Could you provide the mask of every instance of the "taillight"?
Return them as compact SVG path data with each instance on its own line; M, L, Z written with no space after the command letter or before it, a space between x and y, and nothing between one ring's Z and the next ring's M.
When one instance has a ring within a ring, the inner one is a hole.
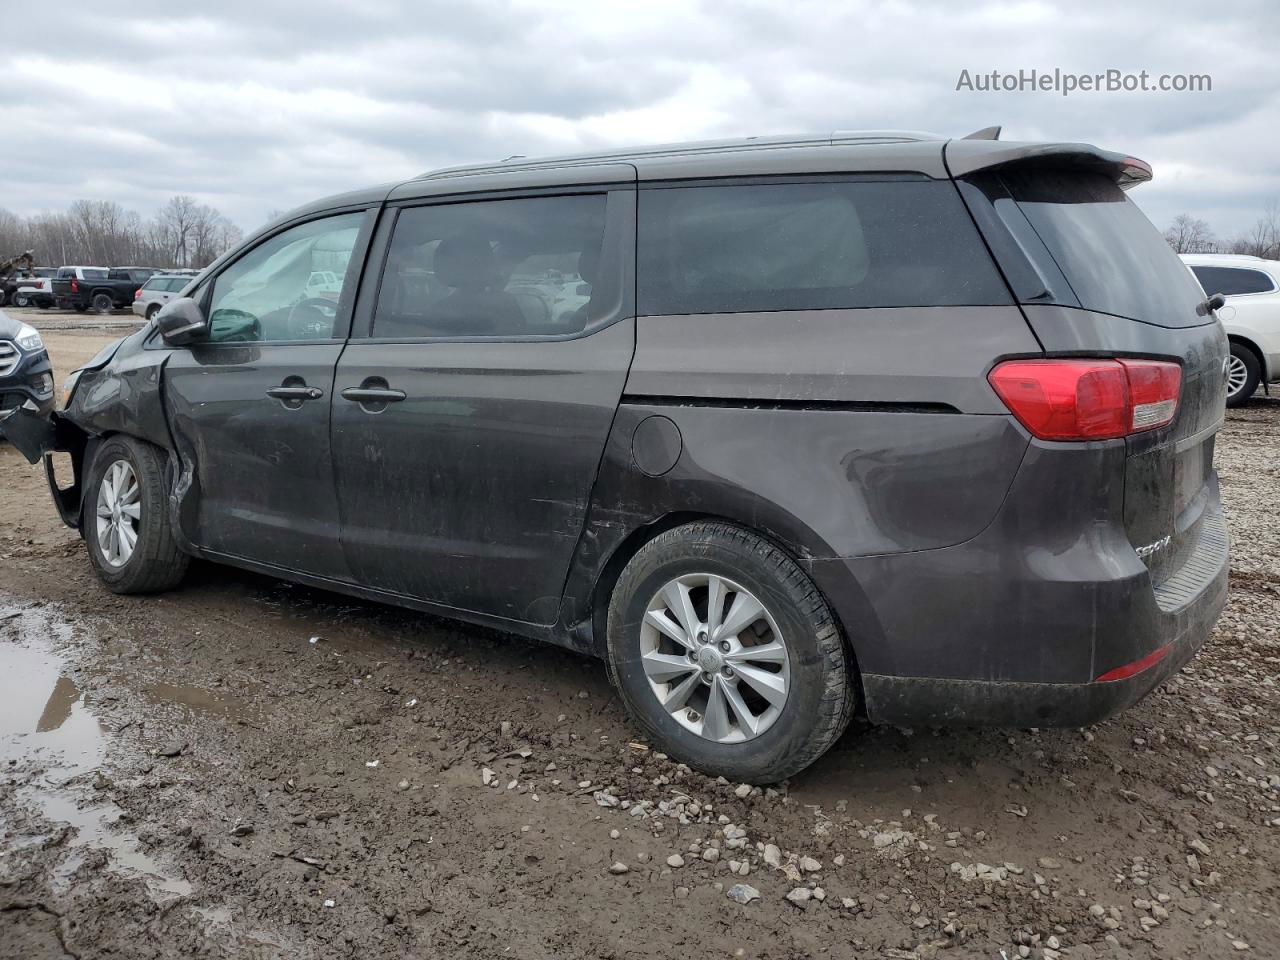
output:
M133 300L140 300L142 296L142 289L140 288L135 291Z
M1012 413L1035 437L1045 440L1090 440L1118 438L1169 424L1176 414L1181 384L1181 367L1176 363L1147 360L1046 359L1042 360L1012 360L997 365L987 376L993 388Z
M72 278L70 285L70 291L73 293L77 293L79 290L78 279Z

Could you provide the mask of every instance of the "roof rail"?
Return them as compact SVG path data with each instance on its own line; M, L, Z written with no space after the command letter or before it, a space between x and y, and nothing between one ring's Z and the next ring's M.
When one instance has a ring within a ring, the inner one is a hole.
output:
M412 179L421 180L512 170L593 163L620 162L637 159L810 146L829 146L839 144L895 143L940 140L947 139L939 135L918 131L890 130L839 130L826 134L779 136L755 136L743 138L671 143L639 147L628 147L594 153L532 158L517 154L499 162L453 166L425 172Z

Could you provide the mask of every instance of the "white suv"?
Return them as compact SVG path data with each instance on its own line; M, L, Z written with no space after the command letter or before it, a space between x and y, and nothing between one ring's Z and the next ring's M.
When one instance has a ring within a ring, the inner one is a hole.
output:
M1208 295L1223 293L1227 303L1218 313L1230 340L1231 354L1228 375L1228 406L1239 406L1253 395L1259 385L1280 381L1280 262L1246 255L1204 254L1183 254L1182 259L1188 265Z

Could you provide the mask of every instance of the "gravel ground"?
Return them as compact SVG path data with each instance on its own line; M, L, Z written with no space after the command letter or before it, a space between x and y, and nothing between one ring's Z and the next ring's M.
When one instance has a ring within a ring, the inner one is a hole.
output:
M1280 402L1261 399L1229 416L1217 450L1234 540L1231 599L1204 651L1163 689L1121 717L1085 731L937 731L854 727L825 758L793 782L763 791L696 775L639 742L597 663L525 641L215 567L195 564L183 590L151 599L115 597L96 585L76 535L56 524L40 472L0 446L0 949L0 957L430 957L665 958L680 955L767 957L1280 957L1280 709L1276 698L1280 656ZM50 337L60 377L93 339Z

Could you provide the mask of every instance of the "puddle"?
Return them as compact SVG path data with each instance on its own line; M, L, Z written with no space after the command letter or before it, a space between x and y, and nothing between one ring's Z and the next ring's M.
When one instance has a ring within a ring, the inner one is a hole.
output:
M111 802L85 802L90 790L81 782L105 761L108 732L86 707L85 698L56 648L72 640L72 627L48 607L24 607L0 596L0 767L10 770L9 763L42 769L44 773L20 786L14 795L19 805L38 810L44 819L70 826L74 832L69 844L71 854L53 873L54 888L66 889L88 850L105 850L116 869L124 875L142 877L155 897L188 896L192 886L139 849L137 839L116 828L123 812ZM0 840L0 849L24 843L7 830Z
M211 715L233 720L247 720L258 718L258 714L230 695L195 687L176 686L163 683L145 685L140 690L143 696L155 704L180 706L186 713Z

